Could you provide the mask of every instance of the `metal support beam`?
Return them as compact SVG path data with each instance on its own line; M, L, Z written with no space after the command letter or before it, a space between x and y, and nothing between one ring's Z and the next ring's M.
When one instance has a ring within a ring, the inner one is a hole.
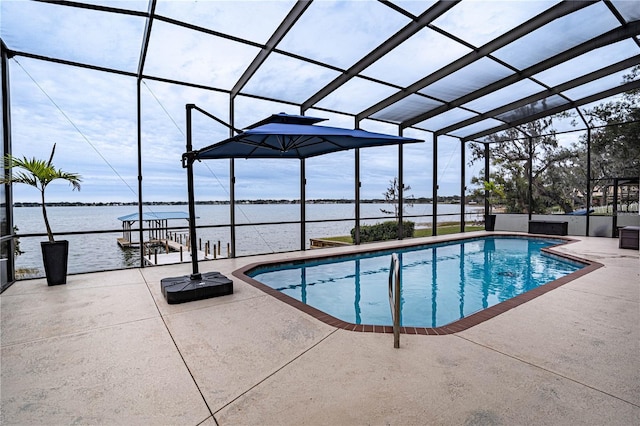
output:
M443 105L404 121L401 125L405 127L409 127L454 108L506 87L517 82L530 77L581 55L602 47L615 43L633 36L640 31L640 22L635 21L625 26L617 28L556 55L515 73L475 91L453 100ZM576 4L580 2L570 2Z
M482 58L541 27L561 17L569 14L595 3L595 1L587 1L583 2L562 2L548 9L535 17L479 48L411 85L356 115L358 120L364 119L401 100L412 94ZM408 127L413 124L402 123L403 127ZM450 109L449 105L445 105L446 109Z
M356 147L354 156L355 162L355 219L354 244L359 246L360 242L360 191L361 187L360 176L360 149Z
M235 207L236 203L235 196L235 185L236 181L235 174L235 159L231 158L229 161L230 172L229 173L230 197L230 252L231 250L230 257L234 258L236 251L236 220Z
M530 135L528 138L528 217L530 221L532 218L533 196L533 157L534 153L533 144L533 139Z
M300 225L301 241L300 250L305 252L306 248L306 175L305 160L303 157L300 161Z
M470 135L464 136L463 141L472 141L476 139L514 127L568 110L574 108L597 101L625 92L631 91L640 88L640 80L635 80L621 85L586 97L569 103L518 119L508 123Z
M636 55L632 57L567 82L511 103L499 107L462 121L439 130L440 133L446 134L470 125L477 123L486 119L498 116L552 96L612 74L629 68L640 63L640 55Z
M145 24L145 29L143 35L141 50L139 58L137 74L138 79L142 79L150 40L152 27L154 20L155 16L155 12L157 0L150 0L147 14L147 18Z
M619 202L618 198L619 192L618 194L619 179L614 177L613 184L614 186L612 212L612 238L618 237L617 221L618 211L618 202Z
M461 192L460 205L461 209L460 218L461 223L460 226L460 231L465 233L465 216L466 194L466 151L465 153L466 144L460 140L461 146L461 186L460 188Z
M141 79L137 79L136 91L137 105L137 159L138 181L138 204L139 226L140 258L140 267L144 269L145 263L143 221L142 219L143 215L143 198L142 194L143 190L142 181L143 178L142 173L142 133L141 124L142 120L141 101Z
M9 59L12 54L2 40L0 40L1 82L2 104L2 137L3 151L4 155L12 153L11 124L10 80L9 69ZM8 264L6 282L0 282L0 291L3 290L13 283L15 278L15 246L13 222L13 198L12 185L5 185L4 199L0 200L0 205L3 210L3 215L6 220L2 234L2 240L0 244L8 244L6 255ZM2 173L5 178L9 177L11 171L3 168Z
M402 240L404 235L403 223L404 219L404 191L403 168L403 145L401 142L398 146L398 229L398 239ZM402 136L402 129L399 129L399 136Z
M418 17L417 21L412 21L380 45L374 49L364 57L312 96L302 104L302 109L307 110L364 70L379 59L414 35L437 18L455 6L460 0L453 1L438 2Z
M235 161L232 157L230 160L230 170L229 174L230 184L230 246L230 257L235 258L236 256L236 231L235 198ZM235 116L234 115L234 99L230 98L230 120L229 137L234 136L234 131L233 129Z
M488 143L484 143L484 179L485 183L490 181L490 146ZM489 192L485 189L484 200L484 216L486 221L489 214L490 203L489 200Z
M311 4L311 1L300 0L296 2L291 10L283 20L270 38L254 59L251 64L247 67L242 75L232 89L231 94L232 100L239 93L280 42L293 26Z
M141 50L139 58L136 83L137 113L137 138L138 192L139 237L140 247L140 267L144 268L145 264L144 250L143 213L143 189L142 182L143 178L142 169L142 132L141 87L148 48L155 11L156 4L157 0L151 0L149 4L143 37ZM190 111L187 115L190 116Z
M585 236L589 236L590 222L590 212L592 191L591 186L591 128L587 126L587 151L586 180L586 223Z
M432 207L432 235L435 236L437 235L437 222L438 190L438 149L437 145L438 141L438 134L436 133L433 137L433 157L432 161L433 165L433 184L432 190L433 194Z

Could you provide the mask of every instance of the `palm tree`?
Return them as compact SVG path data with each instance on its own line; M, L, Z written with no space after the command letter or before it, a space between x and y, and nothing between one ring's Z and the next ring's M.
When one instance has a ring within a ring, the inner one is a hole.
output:
M483 181L484 192L488 193L489 209L489 215L493 215L493 205L495 201L496 201L494 197L498 197L498 199L502 199L504 196L504 190L502 185L497 184L493 181Z
M41 192L41 199L42 211L49 242L55 242L48 219L45 204L45 191L48 184L55 180L60 179L68 181L74 189L80 190L81 175L74 173L68 173L54 167L52 163L56 145L54 143L49 160L47 162L34 158L29 159L25 157L19 158L9 155L5 155L4 160L4 167L6 170L19 169L11 174L0 177L0 183L4 184L21 183L33 186Z

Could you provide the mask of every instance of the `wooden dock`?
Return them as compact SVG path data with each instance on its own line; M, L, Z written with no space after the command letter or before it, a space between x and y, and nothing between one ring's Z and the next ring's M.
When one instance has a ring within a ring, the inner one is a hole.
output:
M188 246L176 241L168 239L160 239L147 242L145 245L150 247L146 248L145 262L149 265L164 265L191 262L191 253ZM211 260L224 257L209 251L198 250L198 260ZM154 249L158 247L163 247L162 252ZM216 248L214 244L214 252Z
M330 247L334 247L347 246L352 245L352 244L344 242L323 239L313 238L311 239L310 240L310 248L313 249Z
M118 239L117 237L117 242L120 247L123 248L127 249L128 248L138 247L139 246L137 242L132 242L123 237L119 237Z

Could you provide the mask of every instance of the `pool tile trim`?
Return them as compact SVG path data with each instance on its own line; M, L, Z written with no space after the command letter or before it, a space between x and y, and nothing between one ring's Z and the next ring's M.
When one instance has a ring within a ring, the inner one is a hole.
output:
M499 234L490 234L479 237L457 236L447 239L430 242L423 241L408 245L397 245L374 250L363 248L344 254L315 254L298 260L303 261L307 260L348 256L364 252L384 251L396 248L404 248L452 242L469 239L470 240L492 236L522 237L561 240L564 242L542 249L543 252L586 265L577 271L510 299L482 310L443 326L435 327L422 327L404 326L400 327L400 334L432 335L446 335L461 332L506 312L604 266L600 263L568 254L555 251L552 249L566 244L575 243L579 241L574 239L549 235L529 234L513 234L501 233ZM249 264L231 273L236 277L258 289L328 325L341 329L358 332L393 333L393 327L389 326L365 324L355 324L344 321L302 302L256 280L245 273L257 267L286 262L282 260L274 260Z

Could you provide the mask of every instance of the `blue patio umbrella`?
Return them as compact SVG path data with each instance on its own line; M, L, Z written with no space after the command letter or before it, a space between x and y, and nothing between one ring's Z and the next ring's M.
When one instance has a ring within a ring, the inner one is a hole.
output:
M192 275L160 280L163 293L169 303L178 303L225 295L233 292L232 282L217 272L201 274L198 270L196 239L194 189L193 180L193 163L197 160L233 158L292 158L303 159L333 152L359 148L421 142L419 139L375 133L357 129L347 129L315 125L326 120L321 118L293 115L283 113L275 114L240 131L228 125L221 120L192 104L187 104L187 150L182 156L182 166L187 169L190 224L190 234L192 265ZM237 132L235 136L198 150L192 148L191 109L196 109L213 119Z
M333 152L358 148L421 142L423 140L371 132L358 129L348 129L314 125L327 119L279 113L252 125L237 135L217 143L195 151L195 159L246 158L294 158L303 159Z

